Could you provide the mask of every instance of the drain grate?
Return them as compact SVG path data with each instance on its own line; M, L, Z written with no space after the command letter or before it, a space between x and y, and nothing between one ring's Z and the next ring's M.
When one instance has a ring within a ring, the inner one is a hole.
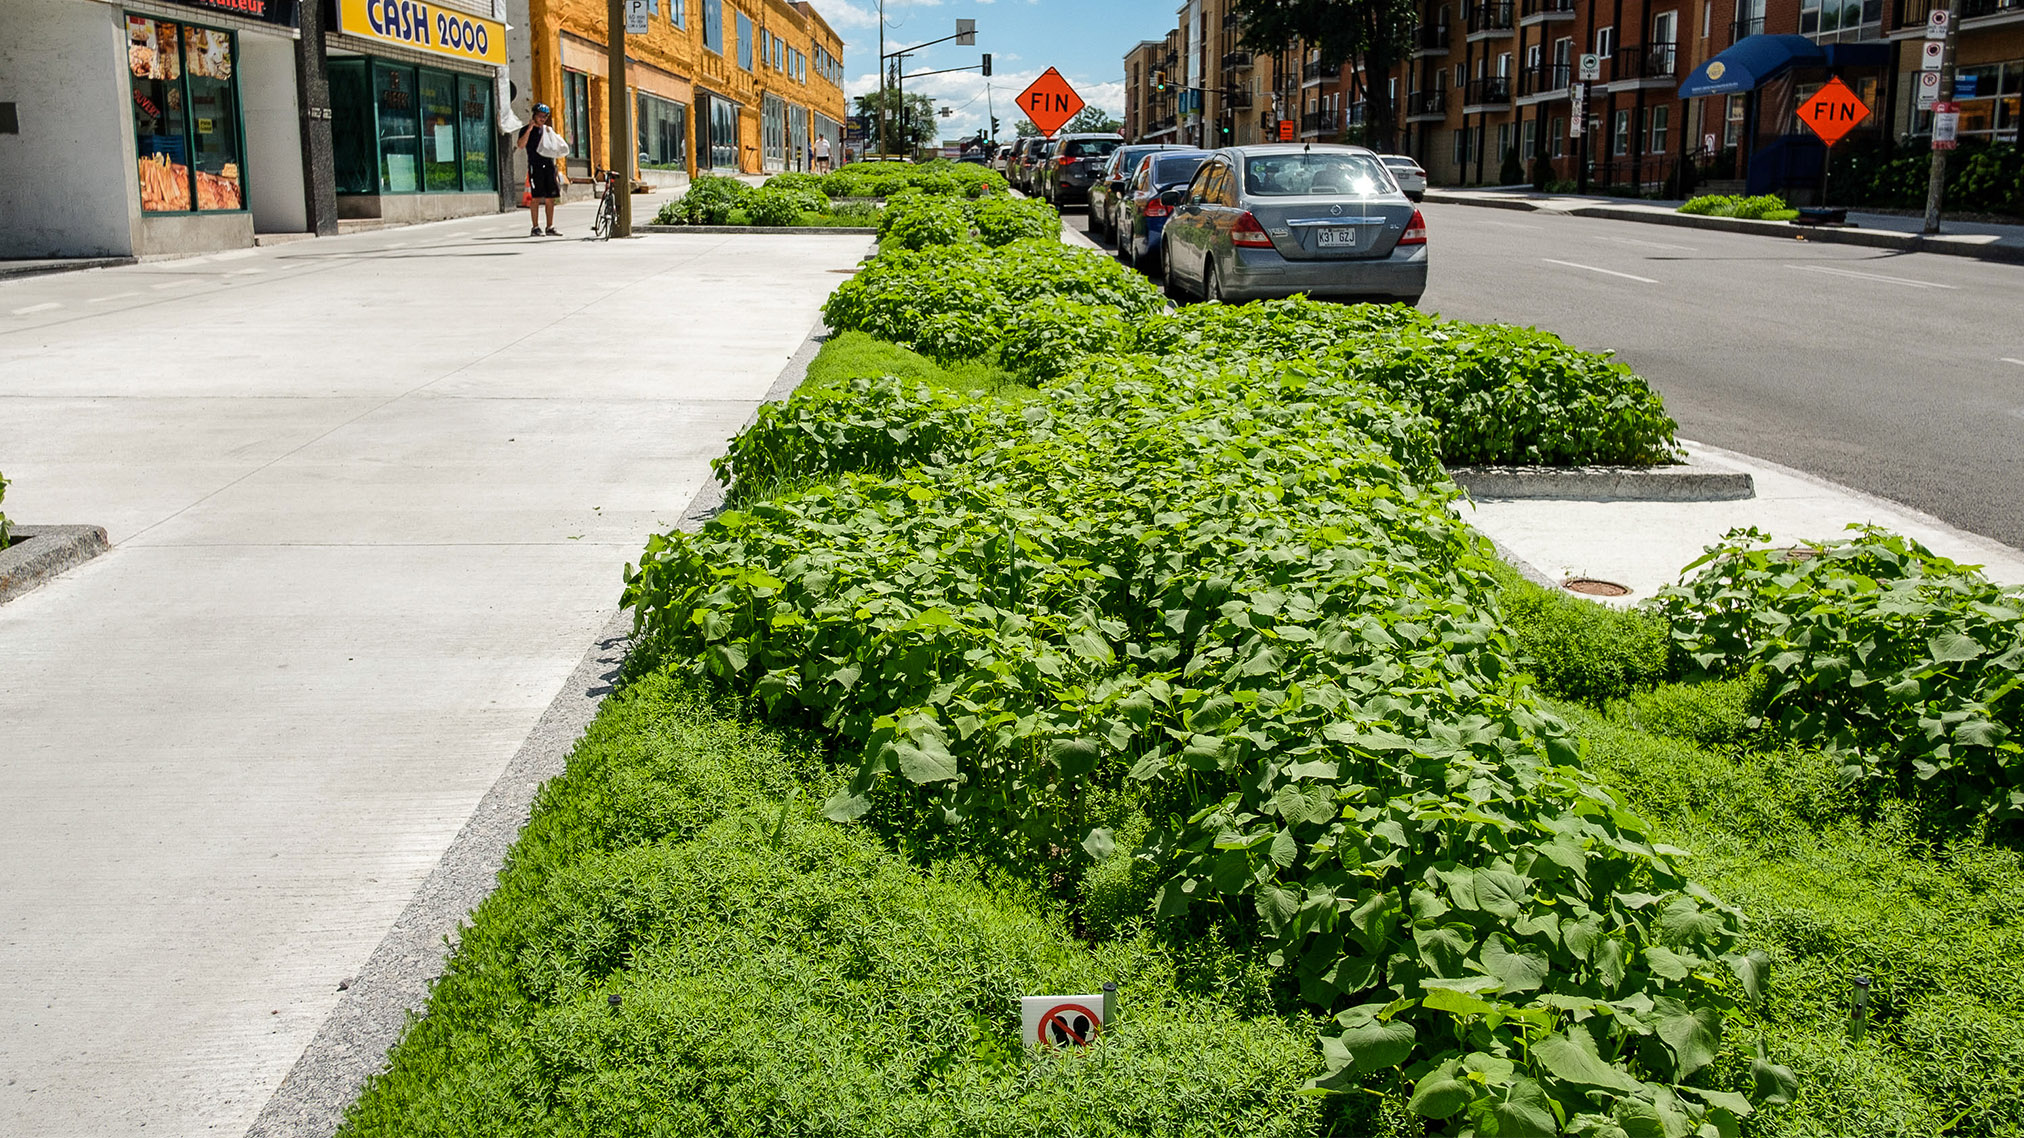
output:
M1562 585L1565 590L1583 595L1603 597L1620 597L1629 595L1633 590L1623 585L1605 580L1585 577L1576 577L1565 580Z

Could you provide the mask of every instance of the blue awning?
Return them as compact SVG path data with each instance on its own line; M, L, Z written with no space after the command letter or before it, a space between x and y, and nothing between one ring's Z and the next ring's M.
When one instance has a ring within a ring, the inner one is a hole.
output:
M1736 93L1751 90L1792 67L1825 67L1829 61L1826 50L1812 40L1800 35L1754 35L1746 37L1696 68L1679 89L1680 98L1687 98Z

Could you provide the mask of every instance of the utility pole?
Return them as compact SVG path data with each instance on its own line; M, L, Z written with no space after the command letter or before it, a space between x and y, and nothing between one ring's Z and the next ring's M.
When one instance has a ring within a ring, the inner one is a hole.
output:
M619 194L613 237L629 237L631 226L631 202L632 143L629 136L629 114L630 94L628 89L625 48L625 27L627 0L608 0L608 36L607 84L609 131L608 169L619 174L618 182L605 192Z
M885 49L884 0L879 0L878 9L879 43L881 70L881 89L878 94L877 110L878 116L878 145L880 155L888 153L886 129L886 98L887 78L885 72L886 53Z
M1948 151L1951 147L1953 130L1948 130L1947 148L1941 145L1939 122L1942 113L1954 114L1956 33L1950 10L1938 9L1946 12L1941 62L1938 100L1934 107L1929 184L1922 229L1923 235L1934 235L1940 233L1940 219L1944 193ZM1950 126L1959 120L1954 118L1949 120ZM1932 35L1929 23L1928 38Z

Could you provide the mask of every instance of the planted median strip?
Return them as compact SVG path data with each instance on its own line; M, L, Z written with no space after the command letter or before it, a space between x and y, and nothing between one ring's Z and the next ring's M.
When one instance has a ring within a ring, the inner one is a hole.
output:
M1795 633L1800 591L1839 588L1836 573L1787 577L1736 552L1680 594L1668 616L1615 613L1524 586L1454 514L1443 460L1655 463L1672 457L1672 423L1649 388L1624 368L1536 332L1440 321L1408 310L1283 303L1167 311L1156 291L1107 260L1042 238L991 245L923 210L918 250L896 219L879 256L830 300L834 339L795 398L765 408L719 464L732 506L698 532L656 536L626 580L639 631L626 685L553 785L424 1017L353 1113L349 1133L571 1133L1604 1134L1871 1133L2002 1085L1995 1074L1946 1089L1897 1051L1872 1061L1905 1089L1863 1107L1808 1098L1799 1075L1842 1089L1816 1008L1831 979L1815 962L1853 944L1847 927L1817 920L1824 943L1751 923L1720 894L1768 895L1751 866L1802 863L1736 819L1708 815L1640 758L1667 736L1724 794L1774 770L1699 748L1800 732L1811 689L1768 678L1812 666L1763 644ZM1979 700L1991 725L2015 716L2011 687L1933 687L1916 716L1877 710L1852 755L1933 719L1982 751L1927 779L1998 769L2007 735L1954 713ZM1779 819L1820 817L1852 837L1813 843L1818 860L1847 856L1923 767L1882 764L1864 789L1757 795ZM1120 1013L1088 1050L1024 1054L1015 995L1091 990L1120 981ZM1922 561L1919 588L1966 590L1936 623L1974 618L1975 660L2000 666L2013 603ZM2002 823L2005 798L1989 783L1931 817ZM1715 844L1723 889L1694 881L1676 834ZM1949 925L2014 963L2018 946L1966 908ZM1945 643L1944 671L1970 650L1920 623L1889 651ZM1818 620L1805 642L1821 660L1857 621ZM1913 555L1902 546L1819 559L1850 571ZM1992 1028L2018 1023L2015 996L1982 1008ZM1684 661L1737 679L1678 686ZM1932 874L1933 889L1957 897L1971 876ZM1594 707L1550 704L1526 677ZM2001 1123L2001 1102L1959 1116ZM1796 770L1831 770L1797 749Z

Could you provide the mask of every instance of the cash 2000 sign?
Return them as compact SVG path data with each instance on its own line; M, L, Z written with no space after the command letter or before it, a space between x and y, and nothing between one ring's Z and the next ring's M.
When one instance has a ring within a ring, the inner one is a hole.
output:
M418 0L344 0L341 9L345 32L414 48L490 62L504 63L503 27L490 20L440 8Z

